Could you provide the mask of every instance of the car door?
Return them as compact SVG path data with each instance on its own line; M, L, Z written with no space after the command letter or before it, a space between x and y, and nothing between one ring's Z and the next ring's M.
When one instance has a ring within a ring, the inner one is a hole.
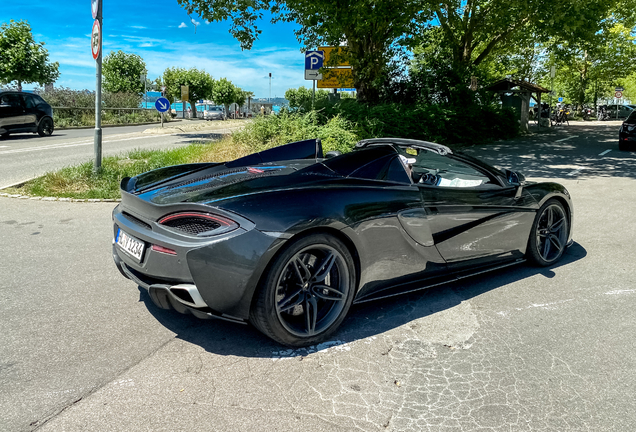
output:
M10 132L19 130L24 127L24 123L25 111L21 101L18 95L13 93L8 93L6 94L0 95L0 128Z
M35 129L37 126L38 109L34 99L31 95L27 94L21 94L20 97L24 108L23 127L27 128L31 128Z
M428 151L422 158L419 154L413 168L414 172L423 173L425 177L417 183L427 215L428 224L435 246L451 268L457 268L481 265L494 262L517 259L524 255L537 204L530 194L523 192L518 196L518 188L501 182L496 176L465 160L451 155L441 155Z

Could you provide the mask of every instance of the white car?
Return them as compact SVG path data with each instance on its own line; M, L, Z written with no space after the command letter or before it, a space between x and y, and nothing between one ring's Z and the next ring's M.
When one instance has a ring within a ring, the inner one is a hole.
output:
M204 110L203 113L203 118L206 120L226 120L226 116L224 110L224 108L220 106L211 106L207 108L209 109Z

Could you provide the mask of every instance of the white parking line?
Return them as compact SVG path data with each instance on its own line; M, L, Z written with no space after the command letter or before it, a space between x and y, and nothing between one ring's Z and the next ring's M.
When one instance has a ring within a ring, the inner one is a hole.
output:
M603 156L609 153L610 151L611 153L611 149L609 149L599 154L599 156Z
M0 148L7 148L10 146L0 146Z
M569 176L574 176L580 174L583 168L581 168L576 170L575 170L567 174Z
M568 137L554 141L556 142L560 142L568 140L574 138L575 138L579 136L570 136Z

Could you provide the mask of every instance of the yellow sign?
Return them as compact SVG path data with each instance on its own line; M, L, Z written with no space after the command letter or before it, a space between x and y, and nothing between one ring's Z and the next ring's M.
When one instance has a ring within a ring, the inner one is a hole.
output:
M189 101L189 86L187 85L182 85L181 88L181 97L182 101L186 102Z
M339 56L343 56L344 50L348 47L319 47L318 50L324 51L324 55L323 66L325 67L346 66L350 66L350 63L347 61L342 59L338 59L336 64L331 64L330 62L331 54L335 51Z
M353 88L354 84L352 72L352 69L350 68L329 69L323 68L323 79L317 81L317 88Z

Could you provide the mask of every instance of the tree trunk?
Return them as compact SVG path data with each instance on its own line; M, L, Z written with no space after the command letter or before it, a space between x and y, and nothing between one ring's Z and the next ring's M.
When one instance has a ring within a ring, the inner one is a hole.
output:
M22 92L22 82L21 80L17 80L18 84L18 91L21 92Z

